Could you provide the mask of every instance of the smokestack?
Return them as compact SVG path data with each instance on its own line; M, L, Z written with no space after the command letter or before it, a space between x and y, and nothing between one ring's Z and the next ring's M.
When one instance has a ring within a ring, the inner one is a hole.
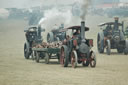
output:
M125 35L124 28L124 21L122 21L122 31Z
M119 18L117 17L115 17L115 26L114 26L117 31L118 29L119 25L118 27L118 22Z
M39 25L38 28L38 38L41 39L41 25Z
M85 22L83 20L81 23L81 38L82 42L85 42Z

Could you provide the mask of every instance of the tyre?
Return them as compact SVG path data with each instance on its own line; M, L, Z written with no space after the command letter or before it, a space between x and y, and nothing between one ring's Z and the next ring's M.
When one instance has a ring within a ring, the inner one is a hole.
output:
M51 43L52 42L54 41L54 34L51 32L50 31L47 35L47 42Z
M125 45L124 54L127 55L128 53L128 40L124 41L126 42Z
M107 55L110 55L111 51L111 47L110 40L107 40L107 45L106 49Z
M75 50L73 52L72 50L71 57L71 63L73 68L76 68L77 67L77 63L78 59L76 58L78 58L77 53Z
M104 53L104 37L103 33L99 33L97 37L97 44L98 52L100 53Z
M121 31L120 30L120 35L121 41L125 40L125 37L123 32Z
M96 55L92 50L90 53L90 66L93 67L91 68L96 67Z
M61 41L60 40L59 37L56 38L57 42Z
M38 64L40 59L39 52L36 52L36 56L35 59Z
M49 64L49 57L48 53L45 53L45 63L48 64Z
M69 58L68 54L68 50L67 45L66 47L65 45L61 47L60 62L63 67L67 67L68 66Z
M24 57L27 59L29 59L29 55L30 57L29 53L28 49L29 49L26 43L24 45Z

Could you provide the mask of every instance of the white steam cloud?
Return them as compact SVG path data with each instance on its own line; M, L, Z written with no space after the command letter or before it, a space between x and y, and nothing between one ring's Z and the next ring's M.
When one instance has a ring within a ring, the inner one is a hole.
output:
M82 20L85 20L88 10L89 5L91 4L91 0L83 0L81 8L81 16L80 16Z
M39 23L42 27L46 28L46 30L49 29L53 29L53 28L55 25L60 26L60 24L64 24L66 26L70 26L78 23L79 22L79 18L77 17L73 17L71 11L69 10L63 12L58 10L59 9L54 8L53 9L45 11L44 14L44 18L41 19Z
M0 8L0 19L4 19L8 18L9 15L9 11L3 8Z
M81 0L84 2L79 1L81 2L81 9L80 13L81 11L81 16L73 16L71 10L72 9L69 9L65 11L60 11L56 8L50 9L51 10L46 10L44 13L44 17L40 20L39 25L40 25L47 30L53 29L53 28L55 25L60 26L60 24L64 23L65 27L71 26L74 25L79 25L81 21L82 20L80 19L85 20L87 14L88 8L91 3L91 0Z

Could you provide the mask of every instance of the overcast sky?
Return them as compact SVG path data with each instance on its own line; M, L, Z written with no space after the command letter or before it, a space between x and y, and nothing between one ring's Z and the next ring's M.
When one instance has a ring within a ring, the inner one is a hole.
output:
M128 2L128 0L119 0L123 2Z
M8 8L12 7L10 8L14 7L19 8L23 8L27 7L27 8L35 6L47 5L56 4L68 4L72 3L76 1L80 1L78 0L0 0L0 8ZM128 0L121 0L121 1L125 2L124 1L128 2Z
M67 4L73 3L74 1L78 1L76 0L0 0L0 8L8 8L12 7L10 8L15 7L19 8L30 7L36 6L47 5L54 4L58 4L62 3Z

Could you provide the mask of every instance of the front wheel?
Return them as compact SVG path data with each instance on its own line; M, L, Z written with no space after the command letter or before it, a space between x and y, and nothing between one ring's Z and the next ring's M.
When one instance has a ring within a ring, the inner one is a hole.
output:
M78 59L76 58L78 58L77 53L75 50L73 52L72 50L71 57L71 63L73 68L76 68L77 67L77 63Z
M127 55L128 53L128 40L125 41L125 45L124 54Z
M106 51L109 56L111 52L111 47L110 40L107 40L107 44Z
M90 65L91 67L95 67L96 65L96 55L92 50L90 53Z

